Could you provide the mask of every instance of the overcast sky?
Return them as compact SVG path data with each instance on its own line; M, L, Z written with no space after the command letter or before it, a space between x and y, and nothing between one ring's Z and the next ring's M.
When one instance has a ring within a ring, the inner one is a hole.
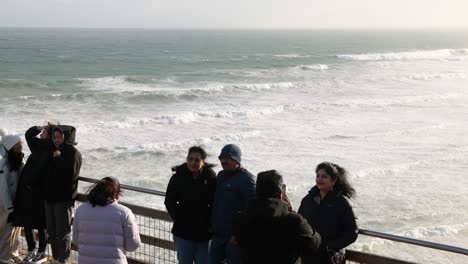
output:
M220 28L236 29L259 28L468 28L468 0L229 0L67 0L0 0L0 27L61 27L102 28Z

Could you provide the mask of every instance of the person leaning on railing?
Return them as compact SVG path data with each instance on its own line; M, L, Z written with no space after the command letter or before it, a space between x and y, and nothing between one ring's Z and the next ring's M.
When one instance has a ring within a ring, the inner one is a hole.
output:
M354 242L357 238L358 234L358 230L354 214L352 208L345 197L352 198L355 194L355 189L348 183L346 170L338 165L328 162L323 162L318 165L315 170L316 174L316 184L303 199L299 208L298 213L307 219L312 228L318 231L322 239L322 245L319 254L320 261L318 262L307 254L302 255L303 264L315 263L326 264L333 264L344 263L344 248Z
M168 185L165 198L165 205L167 210L174 222L172 230L174 237L175 245L177 253L177 258L180 264L206 264L208 260L208 243L211 236L210 227L210 219L216 185L216 172L211 168L215 165L206 162L207 153L204 149L198 146L194 146L189 149L186 162L171 169L176 172L171 178Z
M89 202L83 204L77 208L75 215L73 226L73 243L77 248L79 254L78 259L79 264L124 264L128 262L125 255L126 251L135 251L141 244L138 228L135 217L130 209L118 203L121 194L120 183L116 178L110 177L105 177L93 185L87 197Z

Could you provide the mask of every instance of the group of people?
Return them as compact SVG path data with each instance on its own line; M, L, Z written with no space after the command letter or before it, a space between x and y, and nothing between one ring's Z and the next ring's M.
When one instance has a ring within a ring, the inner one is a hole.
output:
M356 240L358 231L353 210L345 197L352 198L356 193L347 180L347 173L341 166L328 162L320 163L315 170L315 185L303 199L296 214L286 194L283 178L276 170L260 172L255 182L253 175L241 165L242 150L232 143L222 148L219 158L222 169L217 175L213 169L214 164L208 163L206 151L198 145L190 148L185 162L172 168L174 173L169 182L164 203L174 223L172 227L178 262L183 264L256 263L313 263L336 264L344 262L344 248ZM0 263L44 263L47 241L51 246L54 263L66 263L70 256L71 244L79 251L78 263L127 263L125 252L136 250L141 244L137 223L130 209L118 203L121 196L120 182L114 177L105 177L91 187L87 196L88 202L77 208L72 224L72 211L77 194L78 180L81 164L81 154L75 147L76 128L70 126L50 124L43 126L33 126L24 134L31 153L24 165L21 137L1 130L0 159ZM23 227L28 247L28 254L22 260L18 253L20 227ZM37 249L33 230L37 230L39 245Z
M31 153L24 164L23 143L20 136L1 130L0 161L0 263L41 263L46 261L46 251L47 242L51 244L52 253L55 263L65 263L70 256L71 244L71 235L72 211L77 194L78 180L81 164L81 154L75 147L75 137L76 129L71 126L57 125L49 123L45 126L36 126L29 128L25 134L26 141ZM29 251L23 259L20 258L18 250L20 231L23 227ZM39 244L37 249L33 230L37 230Z
M320 163L315 169L315 184L303 199L296 214L286 194L282 175L275 170L259 172L256 181L251 173L241 165L241 148L231 143L222 148L219 158L222 169L217 175L213 169L214 165L206 162L207 154L203 147L195 146L189 149L186 162L173 168L174 173L167 187L165 202L167 210L174 222L172 230L179 264L217 264L224 263L233 264L276 263L280 264L297 263L310 264L308 263L331 264L345 263L344 248L357 240L358 230L353 210L346 198L353 198L355 191L348 181L346 170L339 165L329 162Z

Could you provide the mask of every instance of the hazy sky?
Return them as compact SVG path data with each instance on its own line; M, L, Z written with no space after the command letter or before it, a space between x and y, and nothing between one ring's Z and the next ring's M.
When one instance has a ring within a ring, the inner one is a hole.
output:
M468 28L468 0L229 0L101 0L0 0L0 27L84 27L113 28Z

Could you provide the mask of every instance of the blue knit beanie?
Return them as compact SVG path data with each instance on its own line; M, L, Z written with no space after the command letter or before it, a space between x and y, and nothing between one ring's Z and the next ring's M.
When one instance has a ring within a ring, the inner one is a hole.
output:
M240 164L241 162L241 158L242 154L241 150L237 145L233 144L227 144L229 145L225 145L221 151L221 154L219 155L219 159L226 158L232 159L233 160Z

